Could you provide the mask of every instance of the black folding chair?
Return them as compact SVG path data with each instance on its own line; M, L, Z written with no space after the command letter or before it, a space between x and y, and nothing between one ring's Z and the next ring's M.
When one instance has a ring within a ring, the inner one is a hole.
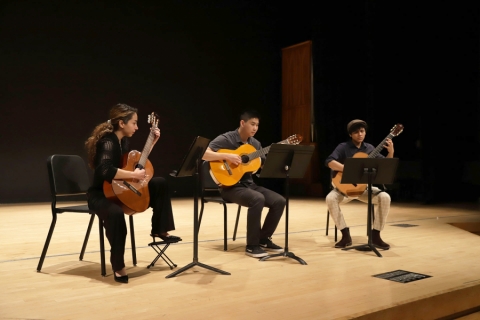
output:
M232 203L227 201L226 201L221 197L218 185L215 183L210 174L210 167L208 161L204 161L201 166L201 208L199 218L198 228L199 230L203 214L204 208L204 204L210 202L222 204L224 209L224 251L227 251L227 208L226 204ZM234 242L236 240L236 236L238 225L241 208L239 204L238 207L236 221L233 237Z
M79 258L80 262L83 258L95 216L95 212L89 209L86 200L86 194L90 185L90 181L85 162L79 155L62 155L56 154L51 156L47 160L47 166L52 200L51 204L52 220L39 262L37 268L37 272L40 272L46 255L57 219L57 215L66 212L87 213L91 215ZM106 276L104 241L103 221L99 219L99 225L100 254L101 258L101 272L102 276ZM72 206L66 206L58 207L57 200L62 197L69 197L69 199L79 199L86 204ZM132 252L133 264L136 265L136 256L133 221L133 217L129 215L130 225L130 231L132 247Z

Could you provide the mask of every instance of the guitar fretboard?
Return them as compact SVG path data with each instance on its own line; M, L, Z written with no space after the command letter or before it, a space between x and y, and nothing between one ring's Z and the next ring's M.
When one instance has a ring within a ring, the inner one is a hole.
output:
M368 158L374 158L378 156L383 149L387 139L391 139L395 136L390 133L375 149L375 150L371 152L368 156Z
M267 146L269 147L266 147L256 151L249 154L248 155L249 161L265 155L268 154L269 151L271 146ZM289 140L283 140L278 143L279 144L289 144L288 141Z
M150 152L152 148L152 146L155 136L154 131L152 130L149 135L140 157L139 164L142 168L144 168ZM157 127L154 125L152 125L152 129L154 129Z

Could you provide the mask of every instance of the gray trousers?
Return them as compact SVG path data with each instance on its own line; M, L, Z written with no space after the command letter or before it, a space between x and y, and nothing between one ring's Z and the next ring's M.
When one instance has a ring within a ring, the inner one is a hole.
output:
M333 219L338 229L341 230L347 227L345 220L340 208L340 204L348 203L353 200L358 200L368 204L368 190L358 197L354 198L350 197L346 197L335 189L333 189L326 197L326 203L331 216ZM374 216L373 228L380 231L384 228L390 208L391 199L389 194L380 190L378 187L372 187L372 204L377 205Z
M248 187L242 184L237 184L230 187L223 187L220 189L223 199L240 205L248 208L247 223L247 245L259 245L260 239L271 237L276 229L284 210L286 203L286 199L278 193L255 184L248 185ZM269 207L263 226L261 226L261 218L263 207Z

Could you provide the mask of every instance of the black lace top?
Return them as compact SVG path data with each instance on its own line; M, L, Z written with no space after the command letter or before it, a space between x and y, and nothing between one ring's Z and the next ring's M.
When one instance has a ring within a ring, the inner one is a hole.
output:
M108 133L98 141L96 146L95 167L92 186L90 187L89 192L101 191L103 194L103 183L105 180L111 182L115 175L118 169L122 167L122 155L129 152L128 147L128 138L123 138L120 143L117 137L114 133Z

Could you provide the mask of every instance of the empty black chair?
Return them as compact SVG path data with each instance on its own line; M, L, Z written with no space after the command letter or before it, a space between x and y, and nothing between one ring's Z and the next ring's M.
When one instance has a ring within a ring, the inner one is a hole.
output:
M95 213L88 208L86 195L90 182L85 162L79 155L60 155L56 154L51 156L47 159L47 164L51 195L52 199L51 204L52 220L39 262L36 270L40 272L46 255L57 219L57 215L66 212L87 213L91 215L84 240L80 255L79 260L83 260L84 254L88 241L93 222L95 218ZM104 241L103 221L99 219L99 232L101 263L101 272L102 276L106 276ZM86 203L85 204L73 206L64 206L58 207L57 200L62 197L69 197L69 201L74 198ZM136 257L133 222L133 218L130 214L130 231L132 246L132 254L134 266L136 264Z
M200 174L201 178L201 206L199 218L198 228L199 230L203 214L204 208L204 204L210 202L218 203L223 205L224 209L224 251L227 251L227 208L226 204L231 203L231 202L226 201L221 197L218 185L215 183L210 174L210 167L208 161L203 161ZM236 235L241 208L240 204L238 206L236 221L233 237L233 241L236 239Z

